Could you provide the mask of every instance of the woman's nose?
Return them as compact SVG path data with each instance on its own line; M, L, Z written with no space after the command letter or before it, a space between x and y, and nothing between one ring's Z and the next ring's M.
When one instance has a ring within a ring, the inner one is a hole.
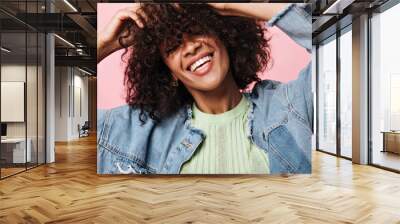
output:
M202 45L200 41L192 40L186 40L188 39L184 40L184 44L183 55L185 57L192 56L196 55L199 51L201 49Z

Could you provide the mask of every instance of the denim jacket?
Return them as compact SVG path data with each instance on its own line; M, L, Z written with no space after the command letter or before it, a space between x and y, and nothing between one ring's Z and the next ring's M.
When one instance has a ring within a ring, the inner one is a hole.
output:
M157 123L149 118L143 125L139 120L139 111L127 105L104 111L98 110L97 139L98 144L97 151L97 174L126 174L130 173L149 174L155 173L160 174L178 174L183 164L190 159L206 137L202 131L191 126L192 111L190 105L182 108L173 116L168 117ZM301 71L297 79L285 84L269 80L265 80L257 83L251 92L244 94L251 103L248 115L248 136L252 142L269 154L270 174L297 173L311 173L311 141L313 122L313 99L311 87L311 63ZM311 14L307 4L292 4L268 22L270 26L277 26L296 42L310 52L312 47L311 40Z

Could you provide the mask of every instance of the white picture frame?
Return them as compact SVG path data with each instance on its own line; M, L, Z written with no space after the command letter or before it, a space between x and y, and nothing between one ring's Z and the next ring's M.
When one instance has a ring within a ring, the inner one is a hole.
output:
M24 103L25 105L25 82L21 82L17 81L13 82L2 81L1 84L1 122L25 122L24 116L25 108Z

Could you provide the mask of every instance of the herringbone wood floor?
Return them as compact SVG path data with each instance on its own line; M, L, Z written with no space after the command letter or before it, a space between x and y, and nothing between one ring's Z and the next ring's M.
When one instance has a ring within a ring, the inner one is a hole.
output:
M190 176L184 178L180 176L145 177L141 176L96 176L96 144L94 136L66 144L56 144L56 163L40 167L4 180L0 181L0 223L172 223L381 223L400 223L400 175L368 166L352 165L350 161L336 158L316 151L313 155L313 174L284 177L260 176Z

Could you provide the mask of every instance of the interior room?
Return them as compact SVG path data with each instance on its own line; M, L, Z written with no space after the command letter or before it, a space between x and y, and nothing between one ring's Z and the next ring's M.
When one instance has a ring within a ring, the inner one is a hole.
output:
M45 76L44 72L45 60L45 36L34 29L21 26L14 26L14 30L7 31L2 28L1 39L2 50L1 55L1 128L2 133L1 146L1 178L6 177L35 167L45 162ZM2 14L3 19L7 16Z
M66 3L39 1L34 1L2 1L0 15L2 20L1 27L1 103L1 132L2 136L1 153L1 173L0 178L5 178L55 160L54 149L54 144L60 144L87 136L93 131L96 123L95 65L91 62L90 51L94 51L93 40L80 34L83 29L71 21L71 27L60 27L62 21L57 18L52 18L54 25L42 25L47 19L42 17L48 12L58 13L64 10L71 10ZM93 11L91 4L84 3L87 10ZM65 36L73 37L74 44L67 40ZM48 32L59 31L50 37ZM54 127L50 130L45 128L50 124ZM51 84L49 82L50 74L56 74L52 76Z
M400 3L396 0L322 0L288 1L292 3L309 3L312 9L312 45L314 112L312 155L312 173L297 175L162 175L98 175L96 171L97 163L97 110L102 97L98 92L97 51L98 3L119 3L132 1L101 0L0 0L0 112L1 133L0 156L0 223L209 223L400 223L400 215L400 129L400 66L397 55L400 49L398 24L400 20ZM113 69L121 69L121 65L111 65ZM119 96L119 91L108 94Z

